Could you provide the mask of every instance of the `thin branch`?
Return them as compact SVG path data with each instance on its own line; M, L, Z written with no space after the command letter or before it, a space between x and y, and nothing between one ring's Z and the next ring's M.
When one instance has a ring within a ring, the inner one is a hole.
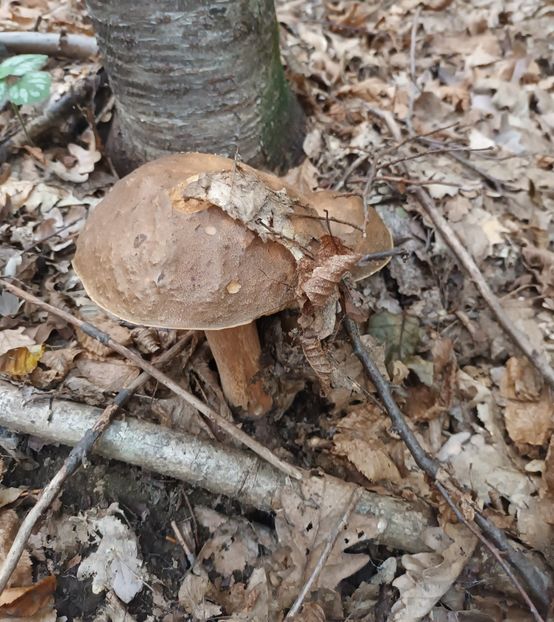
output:
M428 179L426 180L412 179L400 176L379 175L375 177L375 181L380 181L395 182L413 186L433 185L450 186L460 188L460 184L450 182L446 182L439 180Z
M333 222L338 224L342 224L348 226L361 232L363 231L362 227L350 222L333 217L307 214L299 214L294 216L297 218L304 218L309 219L320 220L328 222Z
M525 601L537 622L544 622L531 599L498 550L479 530L468 521L452 499L449 492L439 480L440 463L429 455L423 448L408 425L392 394L389 384L381 374L377 366L362 343L358 327L352 319L347 316L344 319L345 326L353 345L354 352L362 364L384 405L387 413L400 437L406 445L416 463L433 482L450 507L454 510L459 520L478 536L491 552L497 560ZM533 590L533 595L542 606L548 607L547 595L542 591L540 586L533 583L534 576L530 577L526 574L525 569L517 568L526 579L529 588ZM481 522L481 530L488 535L486 523ZM476 511L476 516L481 514Z
M62 33L45 33L33 31L0 32L0 45L6 48L9 53L19 54L23 53L42 54L85 60L98 53L98 49L95 37L85 35Z
M110 335L100 330L92 324L83 321L69 313L51 305L3 279L0 279L0 285L17 296L63 319L70 324L77 327L89 336L110 348L142 369L195 408L209 420L228 434L274 466L293 478L299 480L302 476L301 471L295 467L281 460L269 450L219 414L210 408L195 396L187 391L166 375L144 360L141 356L112 339Z
M326 563L337 539L341 531L347 523L352 513L356 507L360 499L361 493L360 489L353 490L346 508L326 539L326 543L313 570L284 619L285 621L292 620L299 611L306 597L309 593L313 585L318 578Z
M525 334L516 327L501 304L498 298L493 292L472 257L444 217L439 211L430 195L422 187L414 187L413 192L419 203L458 261L477 287L486 303L494 314L499 324L536 368L550 386L554 389L554 370L545 355L535 349ZM375 116L384 122L395 139L401 142L401 134L399 126L390 112L369 107L368 110ZM404 165L407 175L409 175L409 169Z
M130 398L150 377L149 373L143 372L123 389L118 392L112 403L104 409L93 426L87 430L81 439L70 452L62 466L44 489L36 503L27 515L21 524L8 553L0 569L0 595L6 586L24 550L28 540L36 524L60 492L65 481L74 474L89 454L96 442L110 425L116 413ZM155 363L160 366L167 364L185 347L192 337L193 333L188 333L158 358Z
M372 261L384 259L389 257L400 256L404 256L408 255L410 251L404 248L400 247L395 247L390 250L386 251L381 251L368 254L364 255L357 263L360 264L364 264Z
M416 61L416 51L417 33L421 11L421 6L418 6L414 13L411 32L410 49L410 82L411 80L409 96L408 111L406 120L408 129L411 135L413 132L413 124L412 124L415 96L418 89L417 86Z

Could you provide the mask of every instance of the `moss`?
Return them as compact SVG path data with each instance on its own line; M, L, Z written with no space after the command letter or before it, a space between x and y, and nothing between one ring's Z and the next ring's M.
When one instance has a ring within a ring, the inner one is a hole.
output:
M302 153L302 145L304 134L304 114L295 96L290 89L280 59L278 24L274 19L274 24L270 51L271 57L268 63L268 74L265 80L266 87L261 96L260 105L261 129L261 149L264 163L274 170L285 170L298 161Z

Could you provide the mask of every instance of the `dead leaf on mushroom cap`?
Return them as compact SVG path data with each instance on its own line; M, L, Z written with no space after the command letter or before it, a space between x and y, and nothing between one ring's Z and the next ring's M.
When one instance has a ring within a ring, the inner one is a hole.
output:
M354 254L364 255L390 250L394 247L391 233L375 209L369 205L364 209L363 199L358 195L341 193L329 191L317 191L307 195L307 199L318 213L328 228L328 233L339 238L342 243ZM368 277L383 268L390 261L390 257L358 265L351 269L352 277L357 281Z

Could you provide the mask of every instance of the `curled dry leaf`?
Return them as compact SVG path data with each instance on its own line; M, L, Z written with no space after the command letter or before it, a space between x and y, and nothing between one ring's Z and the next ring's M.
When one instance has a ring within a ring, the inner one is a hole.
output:
M332 368L321 342L332 334L335 328L337 307L340 293L339 285L343 277L357 262L360 256L351 254L339 240L331 236L323 236L314 258L305 257L299 263L299 278L296 293L301 309L301 315L298 322L303 331L301 343L306 358L324 385L329 387Z
M305 213L311 216L312 210L301 204L299 198L290 196L284 186L278 190L273 189L265 182L269 180L237 163L235 170L195 175L173 189L173 199L176 204L182 204L183 211L195 211L206 208L199 200L215 205L259 235L264 240L272 239L287 247L297 260L304 256L304 250L314 239L310 232L306 232L302 227L295 226L293 220Z
M390 456L386 445L379 437L378 432L383 426L383 418L377 410L369 407L355 409L340 421L337 426L337 431L333 439L333 453L344 457L363 475L371 482L388 481L397 482L401 480L400 472Z
M420 553L402 556L402 563L406 571L403 575L394 580L393 584L400 592L399 598L392 607L389 622L416 622L426 616L443 595L448 591L457 578L472 554L476 544L477 540L465 526L448 524L445 528L448 543L444 548L444 540L435 553Z
M17 376L29 374L35 369L44 351L44 347L36 342L24 332L24 326L17 329L7 329L0 332L0 373L5 373L12 376Z

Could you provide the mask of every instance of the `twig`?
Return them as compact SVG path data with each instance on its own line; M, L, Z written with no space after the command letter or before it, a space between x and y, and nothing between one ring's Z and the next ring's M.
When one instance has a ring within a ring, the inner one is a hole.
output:
M34 146L33 141L27 129L25 122L20 114L18 106L12 102L10 102L12 110L18 121L20 125L22 131L28 143L32 146Z
M432 185L451 186L455 187L460 188L460 184L438 180L429 179L425 180L411 179L405 177L399 176L380 175L375 177L375 181L388 181L400 183L407 185L415 186Z
M554 389L554 370L545 355L535 349L525 334L518 329L511 320L497 297L493 292L470 254L463 245L447 221L438 210L429 194L422 187L414 187L413 192L418 201L460 264L476 285L483 298L495 316L499 324L536 368L550 386ZM400 128L391 113L370 107L367 109L375 116L384 121L394 138L399 141L401 140ZM407 175L409 170L404 166Z
M5 46L8 52L18 54L23 53L44 54L52 56L62 56L69 58L85 60L91 56L98 53L96 39L91 36L63 33L45 33L33 31L24 31L20 32L0 32L0 46Z
M180 529L175 520L171 520L171 526L176 538L183 550L187 559L190 568L194 567L195 560L195 556L188 545Z
M326 563L337 539L341 531L347 523L351 515L359 501L361 493L359 489L354 489L351 495L346 508L326 539L326 543L313 570L304 585L284 619L285 620L292 620L299 611L312 586L318 578Z
M432 155L457 153L460 152L483 152L490 151L491 147L481 148L457 147L446 147L442 148L438 148L420 152L408 156L404 156L391 161L381 163L378 169L387 168L395 165L404 162ZM433 141L433 144L441 144L437 141Z
M71 451L61 467L42 492L36 503L27 515L21 524L8 553L0 569L0 595L6 586L23 552L27 542L37 522L58 495L65 481L75 473L91 451L96 442L110 425L116 413L130 398L150 377L149 373L143 372L125 388L119 391L112 403L104 409L93 426L87 430L81 439ZM194 333L188 333L158 358L156 364L162 366L172 360L185 346L190 340Z
M451 157L473 172L475 173L490 183L499 194L503 194L507 185L505 183L482 170L474 164L453 150L448 153ZM423 137L418 137L418 141L433 145L440 145L440 141L430 140Z
M427 454L408 425L393 396L388 383L383 377L369 353L362 343L358 327L352 319L346 316L344 320L345 326L353 345L354 352L362 364L384 405L387 413L399 435L408 448L416 463L433 482L450 507L455 508L455 513L459 520L478 536L491 552L511 580L531 611L537 622L544 622L531 599L498 550L479 530L468 521L452 499L449 492L439 480L440 463ZM523 568L517 568L525 578L541 606L548 607L547 595L542 592L539 586L532 583L534 577L528 577ZM486 533L486 525L483 521L480 528Z
M334 222L338 224L342 224L350 227L359 231L363 231L362 227L353 223L333 217L328 216L328 214L325 216L314 215L308 214L299 214L294 216L297 218L304 218L309 219L320 220L328 222Z
M91 324L83 321L69 313L51 305L3 279L0 279L0 285L21 298L63 319L72 325L77 327L87 335L98 341L132 362L190 404L206 417L229 435L243 444L268 462L294 479L300 479L302 475L299 469L281 460L265 447L213 410L166 375L147 362L139 355L111 338L110 335L100 330Z
M400 247L395 247L390 250L386 251L381 251L368 254L363 256L357 263L360 264L364 264L372 261L384 259L389 257L407 255L410 253L407 249Z
M201 487L217 495L222 495L265 512L271 512L275 498L280 497L283 491L299 491L304 484L287 476L252 453L235 447L231 447L184 432L128 417L124 422L115 419L93 448L94 453ZM36 390L23 390L9 383L0 380L0 426L16 432L37 436L46 442L73 445L80 441L87 429L95 423L101 411L94 407L57 398ZM376 537L377 542L386 546L410 552L420 552L427 549L423 539L423 531L435 521L424 503L410 502L364 490L356 512L386 521L385 530ZM321 487L322 481L331 498L347 498L353 486L331 476L310 474L303 471L309 487L311 476Z
M418 6L414 14L412 24L410 46L410 80L411 82L409 96L408 111L406 119L406 123L410 134L413 134L413 126L412 122L415 99L415 95L417 90L416 59L416 49L417 33L421 11L421 6Z

